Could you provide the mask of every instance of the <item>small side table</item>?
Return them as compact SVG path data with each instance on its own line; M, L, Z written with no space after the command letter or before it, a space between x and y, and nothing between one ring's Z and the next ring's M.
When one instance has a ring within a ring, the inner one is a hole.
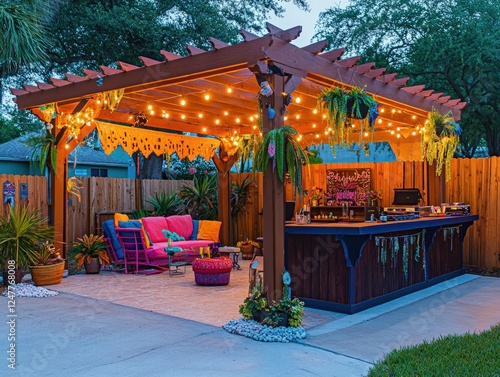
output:
M187 263L186 261L185 252L182 248L178 247L168 247L164 249L168 256L169 272L169 276L176 275L181 275L186 273L186 267ZM183 258L182 258L172 258L182 253L184 254ZM180 271L178 267L184 267L184 271ZM175 266L175 270L171 269ZM172 262L173 259L177 261Z
M238 262L239 258L239 255L241 252L240 248L236 247L224 246L218 248L219 253L224 254L229 254L230 258L232 255L233 269L241 270L241 267Z

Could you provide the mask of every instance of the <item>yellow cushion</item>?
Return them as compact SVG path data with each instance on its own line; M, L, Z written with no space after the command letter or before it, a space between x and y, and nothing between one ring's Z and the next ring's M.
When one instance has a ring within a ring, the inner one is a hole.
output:
M150 237L149 236L147 232L144 227L143 225L141 228L145 242L145 247L149 249L151 245ZM137 220L142 224L142 220L141 219Z
M203 220L199 220L199 228L197 238L199 240L211 240L215 242L219 242L219 234L221 225L221 221Z
M119 227L119 221L129 221L129 219L128 215L119 213L115 213L114 216L114 223L115 227Z

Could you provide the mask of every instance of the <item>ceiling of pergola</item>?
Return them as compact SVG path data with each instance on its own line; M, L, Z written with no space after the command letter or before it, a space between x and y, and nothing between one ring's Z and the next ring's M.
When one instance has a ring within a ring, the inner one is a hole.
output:
M409 87L405 86L409 78L397 78L397 74L384 74L385 68L376 68L373 63L358 64L359 57L342 59L343 48L324 53L326 40L301 48L289 43L300 34L301 26L284 31L267 24L270 34L260 37L241 31L245 41L231 46L210 37L214 50L207 52L191 46L186 46L189 53L185 58L162 50L165 61L161 62L141 56L143 66L139 67L118 61L120 69L101 67L102 72L84 70L85 77L67 73L65 79L51 79L51 84L24 85L24 89L10 88L20 109L28 109L38 115L41 106L55 102L57 113L72 113L82 107L86 100L100 92L121 89L125 91L117 109L100 111L97 120L134 125L136 114L143 113L149 118L145 127L221 137L239 136L258 132L258 103L260 87L255 74L266 74L270 66L278 67L285 75L286 88L272 88L277 92L292 92L293 101L287 108L285 123L294 126L307 142L327 142L324 132L327 127L326 111L317 111L317 98L323 88L338 85L346 87L363 86L381 105L379 118L375 126L374 141L389 141L397 139L419 140L418 128L424 124L428 111L435 107L442 114L451 110L456 121L460 118L460 110L465 106L464 102L427 89L422 85Z

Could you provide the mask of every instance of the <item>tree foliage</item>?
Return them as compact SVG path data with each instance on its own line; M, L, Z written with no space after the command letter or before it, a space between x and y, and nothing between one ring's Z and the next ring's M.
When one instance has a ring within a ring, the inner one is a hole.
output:
M316 39L329 39L332 48L345 47L348 55L360 54L363 62L374 61L378 67L389 67L388 71L400 72L400 78L408 75L412 78L408 85L420 84L468 103L462 113L461 125L465 132L461 135L461 152L463 156L471 157L484 137L490 155L500 156L500 125L499 114L500 79L497 64L500 58L500 3L492 0L475 0L469 1L445 0L354 0L346 8L332 7L321 13L316 29Z
M301 9L308 9L308 0L284 0L274 1L266 0L242 1L220 0L63 0L54 1L28 0L20 3L27 5L24 9L37 13L38 8L30 5L44 2L58 5L49 13L50 25L43 37L50 36L41 52L45 51L46 56L35 57L29 62L38 62L45 80L51 77L62 77L66 72L81 75L83 68L98 70L100 65L114 67L119 61L142 66L139 55L163 61L160 50L165 50L182 55L188 54L184 46L191 45L205 49L212 49L208 39L212 37L230 43L240 42L238 31L242 28L255 33L263 33L266 19L270 14L284 15L283 3L293 3ZM141 159L140 178L159 178L161 174L162 158L154 155L151 159ZM45 11L43 19L48 19ZM8 2L18 3L13 0Z

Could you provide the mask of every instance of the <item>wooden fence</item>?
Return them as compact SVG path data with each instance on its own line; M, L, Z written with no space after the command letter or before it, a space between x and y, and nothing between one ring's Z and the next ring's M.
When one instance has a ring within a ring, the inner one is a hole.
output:
M68 205L67 230L68 243L71 243L83 234L100 233L101 222L111 217L114 212L130 213L138 209L144 209L151 210L153 207L145 202L160 192L164 192L168 195L179 190L185 184L192 184L192 181L150 180L144 180L120 178L108 178L86 177L82 179L83 187L81 190L82 198L79 202L75 196L70 198L70 205Z
M373 180L373 188L383 190L383 198L380 205L392 205L394 188L419 188L423 195L423 205L439 204L443 194L447 202L463 202L471 205L471 212L479 215L480 219L468 230L464 245L464 264L490 268L494 266L499 267L500 245L499 233L500 229L500 192L499 188L500 174L500 157L479 159L453 159L451 179L445 186L442 182L443 177L434 180L434 171L422 162L405 162L345 164L319 164L310 166L310 176L305 167L303 185L305 190L315 185L326 188L326 170L371 168ZM94 233L99 231L100 224L106 217L106 213L123 212L131 212L137 209L152 209L144 201L162 191L168 194L178 190L186 181L144 180L90 177L83 179L82 199L80 203L72 196L68 210L67 230L69 243L85 233ZM246 238L253 239L262 235L263 191L263 174L231 174L231 180L241 182L245 177L250 175L254 181L251 187L250 202L245 213L235 221L231 221L231 244ZM16 203L24 203L31 208L41 208L46 215L48 211L47 181L45 177L0 175L1 183L8 179L16 185ZM20 183L28 183L28 199L21 201L19 191ZM290 183L285 185L287 200L292 200L292 192ZM8 207L4 204L1 210L2 216L7 213ZM296 197L296 210L303 204Z
M30 176L8 175L0 175L0 183L2 186L2 205L0 211L0 215L5 216L9 213L9 204L5 204L5 194L3 194L3 185L8 180L12 182L15 186L14 205L26 205L30 210L37 209L41 210L44 216L48 217L48 202L49 198L48 195L47 178L40 176ZM21 198L21 186L25 184L27 185L27 197L24 199Z

